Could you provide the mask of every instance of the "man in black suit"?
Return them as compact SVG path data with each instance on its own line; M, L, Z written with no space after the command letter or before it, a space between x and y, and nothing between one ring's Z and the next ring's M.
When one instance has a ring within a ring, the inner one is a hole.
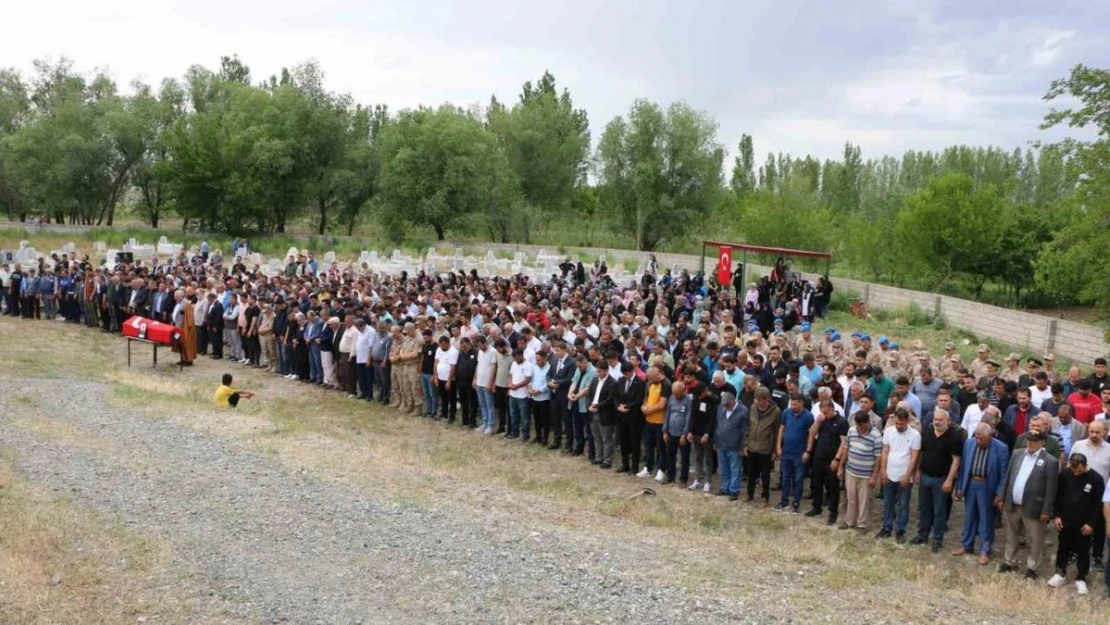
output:
M204 325L210 338L211 356L214 359L222 359L223 353L224 308L221 302L216 296L216 292L209 292L207 296L209 303L208 310L204 320Z
M621 367L622 377L617 383L615 398L621 458L621 467L617 472L636 474L640 469L641 445L644 426L644 417L641 410L645 395L646 384L635 376L634 366L626 361Z
M595 440L596 452L594 463L599 464L602 469L611 469L617 418L616 404L614 399L617 382L609 374L609 364L604 360L599 360L595 366L597 374L596 379L592 382L587 394L589 404L588 409L591 429Z
M551 363L549 386L552 390L552 440L547 449L555 450L560 448L564 430L567 438L566 450L570 451L573 443L571 416L569 409L568 391L573 379L575 368L574 358L568 354L566 343L557 340L553 346L554 357Z

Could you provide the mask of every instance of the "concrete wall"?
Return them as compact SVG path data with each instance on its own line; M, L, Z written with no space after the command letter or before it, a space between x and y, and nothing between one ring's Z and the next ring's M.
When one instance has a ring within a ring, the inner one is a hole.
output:
M941 314L949 326L964 330L982 338L1021 348L1030 355L1043 355L1047 353L1088 365L1097 357L1106 356L1110 351L1101 328L1091 325L1055 319L1040 315L987 305L964 299L841 278L833 278L834 287L842 292L854 291L860 294L872 309L892 309L905 307L915 301L923 310ZM591 248L571 248L570 255L584 253L596 256L604 253L611 268L627 259L633 259L640 263L647 262L648 252ZM701 257L690 255L656 253L661 268L697 270L701 267ZM523 251L533 254L542 249L555 254L556 248L532 245L483 243L479 247L497 250ZM713 271L716 250L709 250L706 260L707 271ZM749 264L749 270L768 275L770 267ZM474 247L474 244L447 242L445 248Z

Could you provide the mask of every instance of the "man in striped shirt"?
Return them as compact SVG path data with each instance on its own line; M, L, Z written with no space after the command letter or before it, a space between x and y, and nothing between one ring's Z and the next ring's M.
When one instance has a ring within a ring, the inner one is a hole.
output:
M878 433L872 426L868 413L863 411L857 411L853 416L854 426L850 430L836 458L838 477L846 483L847 505L846 516L839 529L856 528L866 532L873 489L878 479L879 462L882 450L881 438Z

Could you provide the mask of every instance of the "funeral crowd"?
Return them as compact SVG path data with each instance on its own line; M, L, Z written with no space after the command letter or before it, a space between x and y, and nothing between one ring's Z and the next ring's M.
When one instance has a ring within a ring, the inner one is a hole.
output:
M834 287L826 278L811 283L779 262L771 275L751 284L718 286L698 273L662 271L652 259L641 280L617 285L603 263L564 262L550 278L479 276L478 271L390 276L358 266L323 265L310 253L288 258L284 271L270 276L236 256L229 263L205 244L170 259L92 264L87 256L42 258L35 266L0 266L4 314L25 319L58 319L116 333L132 314L176 325L184 337L177 348L186 364L204 354L395 408L403 413L581 457L598 468L791 513L822 519L828 524L930 549L970 558L1034 580L1043 575L1054 589L1072 582L1078 594L1087 594L1087 574L1104 566L1110 508L1110 444L1106 441L1110 410L1110 375L1101 357L1086 376L1078 367L1058 370L1053 355L996 357L984 343L970 362L963 362L951 342L935 352L920 343L820 326ZM954 501L963 508L963 525L947 538ZM1056 554L1044 553L1051 537ZM1102 573L1110 592L1110 569Z

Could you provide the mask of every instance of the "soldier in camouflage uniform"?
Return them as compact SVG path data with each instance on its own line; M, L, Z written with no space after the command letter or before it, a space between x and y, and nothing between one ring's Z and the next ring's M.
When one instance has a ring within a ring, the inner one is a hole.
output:
M405 390L401 410L410 413L414 416L423 416L423 395L420 385L419 363L423 344L423 339L412 322L405 324L405 337L401 354L402 365L402 386Z
M390 407L395 408L403 408L404 385L402 372L403 364L402 356L404 349L403 343L405 338L402 329L398 326L392 326L393 342L390 350L389 357L391 365L391 388L393 392L390 403Z
M1013 352L1008 356L1006 369L999 375L1003 380L1017 383L1021 376L1026 374L1025 370L1021 368L1020 364L1021 358L1020 354Z
M969 373L974 375L977 381L987 374L987 364L990 359L990 348L985 344L978 345L978 357L967 366Z

